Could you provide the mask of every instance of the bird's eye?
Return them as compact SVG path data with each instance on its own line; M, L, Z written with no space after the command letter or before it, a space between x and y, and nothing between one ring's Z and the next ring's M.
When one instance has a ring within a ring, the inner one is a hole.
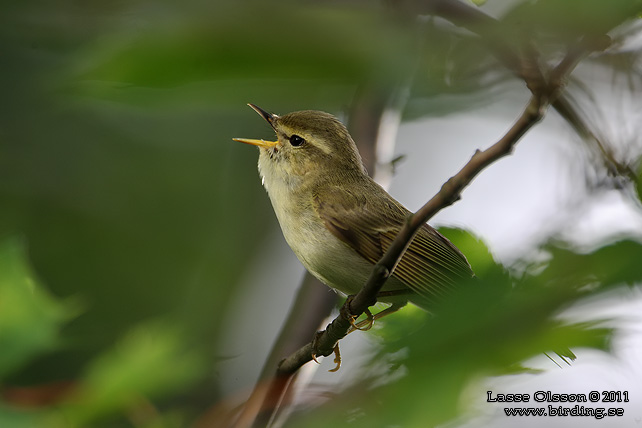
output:
M289 142L290 142L292 146L297 147L301 146L305 143L305 139L297 135L293 135L289 137Z

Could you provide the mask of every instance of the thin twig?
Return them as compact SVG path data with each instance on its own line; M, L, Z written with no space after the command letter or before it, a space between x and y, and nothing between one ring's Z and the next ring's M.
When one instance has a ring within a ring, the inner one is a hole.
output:
M558 98L568 75L586 54L582 44L571 48L563 60L546 75L540 73L530 74L537 81L526 82L533 93L529 102L515 123L501 139L484 151L476 151L467 164L441 187L440 191L415 213L409 217L397 236L380 260L374 267L368 280L359 292L351 299L347 300L339 315L327 327L325 331L319 333L315 341L304 346L281 362L277 370L277 375L282 376L294 373L303 365L312 360L312 355L328 356L332 354L338 342L348 334L351 317L361 315L367 308L375 303L377 295L410 244L418 229L438 212L458 200L464 188L484 169L501 158L510 154L523 135L542 119L550 104Z
M576 110L571 101L567 96L563 95L556 99L552 106L557 112L588 145L593 150L602 158L602 161L609 175L614 176L622 176L634 183L637 179L637 174L631 166L616 159L615 155L605 142L592 131L589 125Z
M456 0L413 0L414 12L427 13L439 16L462 28L466 28L482 37L488 47L502 64L528 83L538 81L529 75L527 60L530 55L520 57L508 42L504 34L497 30L500 26L501 22L478 8ZM618 161L600 138L590 131L572 105L564 96L556 97L551 105L571 126L582 138L595 145L608 171L614 175L621 175L632 181L636 180L637 175L631 167ZM575 45L561 64L557 66L556 76L563 78L569 75L565 70L569 67L573 69L586 53L594 51L601 51L605 49L611 44L611 40L607 34L600 36L595 35L585 38ZM563 82L554 82L554 75L548 82L559 88L565 86Z
M265 364L259 380L250 396L243 406L234 424L234 428L260 427L271 426L275 420L283 417L280 411L288 401L292 386L297 380L294 375L297 370L287 373L278 373L274 377L274 369L280 360L305 344L304 348L310 345L306 343L315 331L321 327L321 322L329 316L336 303L336 295L309 274L307 274L294 302L291 310ZM350 133L355 139L367 170L376 173L376 165L383 160L377 159L377 148L382 142L379 134L383 118L389 109L399 107L391 104L391 99L397 99L390 95L400 88L383 87L378 81L362 87L355 97L349 116L349 125ZM380 185L386 188L388 183L383 183L375 176ZM319 286L323 291L317 292ZM314 306L314 312L309 308Z
M291 353L304 344L309 340L311 332L319 328L324 319L328 318L336 303L336 295L329 292L326 286L308 273L304 278L299 288L289 313L275 341L257 382L251 394L240 411L234 426L238 428L254 426L268 426L270 420L276 418L275 408L280 408L279 404L284 401L288 401L287 393L289 385L292 383L294 376L289 376L273 378L274 368L282 357Z
M442 209L452 204L459 199L462 192L480 172L494 162L511 153L514 147L524 135L529 130L542 119L550 104L558 98L568 76L587 52L586 47L581 43L571 48L565 57L556 67L548 69L548 73L543 72L535 51L527 46L528 52L517 53L506 44L495 44L495 53L506 66L524 79L532 94L529 102L514 124L501 139L484 151L477 151L463 168L443 185L439 192L414 214L410 216L384 255L374 267L367 282L353 298L346 301L339 315L311 342L298 349L279 364L275 379L280 380L288 379L304 365L312 360L314 355L328 356L333 353L338 342L348 334L351 326L350 319L361 314L376 302L376 297L387 279L391 274L420 227ZM453 12L452 6L458 2L439 0L426 3L433 13L446 11ZM482 14L466 15L467 9L455 9L456 15L477 24L495 20ZM497 38L486 33L491 42Z
M304 364L312 360L312 354L327 356L332 354L338 341L346 336L350 327L349 317L359 315L376 302L376 296L409 245L418 229L440 210L456 201L465 187L487 166L511 152L513 147L526 132L542 118L543 112L540 97L533 95L529 103L511 129L496 143L484 151L477 151L466 165L454 176L447 181L436 195L408 219L384 255L375 266L367 282L349 303L349 308L345 308L316 339L315 343L309 343L282 361L278 368L277 374L284 375L294 373Z

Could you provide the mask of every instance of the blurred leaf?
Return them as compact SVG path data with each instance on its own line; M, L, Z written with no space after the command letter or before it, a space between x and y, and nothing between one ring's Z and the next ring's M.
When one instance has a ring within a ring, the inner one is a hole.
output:
M339 394L333 401L310 413L293 420L291 426L324 426L350 421L350 426L360 427L377 426L435 426L443 424L465 413L463 395L470 385L484 377L528 372L522 363L532 357L553 351L565 358L573 359L572 349L586 347L606 351L610 349L611 329L603 327L600 320L577 323L562 321L558 317L562 310L588 296L597 294L616 283L627 281L642 282L642 269L635 265L642 255L642 245L625 241L584 254L578 254L565 250L554 249L547 268L538 274L515 279L504 275L479 276L473 286L466 287L463 292L444 301L434 317L397 317L393 315L386 320L386 331L382 350L371 361L372 374L384 365L384 374L357 383ZM489 266L490 259L482 246L465 233L448 230L447 235L460 245L466 246L466 240L479 250L471 252L471 262L476 263L481 254L483 272L502 272L501 266ZM585 287L585 277L593 277L597 282L593 288Z
M411 105L405 118L482 106L508 94L499 93L511 80L477 37L435 19L407 20L372 2L320 3L239 1L189 2L108 1L82 2L32 0L28 2L4 2L0 11L1 91L0 131L0 233L25 236L31 264L53 295L82 299L84 311L72 320L76 307L54 300L27 279L33 275L26 264L13 273L0 262L0 278L12 277L9 289L0 283L0 374L16 385L44 385L61 380L74 384L78 395L58 406L26 411L0 407L0 426L127 425L119 422L147 414L136 426L181 426L219 399L219 383L203 373L203 354L214 363L229 301L244 291L238 288L258 245L276 224L256 173L256 152L233 144L230 137L255 135L269 128L248 116L243 103L251 101L279 113L312 106L336 112L346 107L364 82L386 86L409 85ZM524 359L542 352L580 346L607 348L609 332L598 325L561 323L555 316L565 307L601 288L639 279L639 247L631 241L585 255L552 247L550 264L539 275L511 279L481 242L461 231L445 232L467 255L479 278L466 292L444 305L437 318L409 308L383 322L384 352L376 356L378 365L390 364L389 376L362 383L338 395L332 411L314 412L303 426L345 424L346 419L371 426L426 423L448 420L458 409L462 388L485 375L522 372ZM514 10L505 31L518 47L531 36L551 43L557 55L566 47L559 43L585 33L600 35L615 21L628 17L631 2L555 1L526 2ZM196 379L205 385L201 390L190 383Z
M632 285L640 282L642 278L642 266L639 262L642 258L642 244L636 241L624 240L598 249L591 253L585 254L579 254L567 249L563 249L559 247L551 247L546 249L553 255L547 267L540 277L539 281L548 281L559 286L565 286L565 284L573 284L577 287L596 287L605 288L625 284Z
M475 236L471 233L462 229L445 227L440 227L439 232L443 234L465 255L476 276L484 278L492 276L501 276L506 275L504 268L495 261L489 249L483 241Z
M41 426L43 415L41 412L32 411L28 412L8 408L5 406L0 406L0 425L4 428L29 428Z
M506 17L506 23L520 29L522 35L528 33L532 36L540 37L544 36L553 37L557 42L566 43L576 41L581 37L599 38L615 27L630 19L637 17L642 11L642 0L616 0L612 1L592 0L566 0L562 2L554 0L538 0L531 2L520 2Z
M146 11L144 2L77 4L38 1L3 5L0 17L0 49L3 53L0 81L5 95L0 101L6 114L0 116L0 232L23 235L28 243L31 262L54 296L80 298L87 310L65 325L60 338L68 346L41 355L10 375L15 384L36 384L76 378L86 363L109 347L133 326L145 320L163 318L185 327L190 345L213 354L226 306L262 238L276 223L271 216L257 223L256 214L270 211L256 171L256 152L230 141L246 127L244 100L235 100L239 113L199 94L200 103L184 103L186 94L175 94L180 101L163 110L78 96L65 90L82 84L72 70L86 55L109 56L115 52L90 52L90 47L109 46L116 37L136 39L136 31L127 33L144 21L152 28L171 27L175 16L156 16L165 6L158 4ZM199 12L192 10L176 16L184 29Z
M90 364L86 374L79 382L77 393L61 409L66 421L63 426L85 426L96 419L115 414L126 414L140 406L149 406L152 400L168 395L177 395L204 373L205 361L192 350L188 349L178 330L163 323L153 324L148 323L134 328L112 349L106 352Z
M0 427L61 426L83 426L98 418L135 410L136 406L149 406L149 400L178 393L204 373L204 359L186 344L185 336L176 327L160 323L147 323L133 330L111 350L106 352L90 363L86 376L55 392L52 384L35 385L21 389L10 387L3 392L9 401L0 407ZM22 242L14 238L0 241L0 350L0 378L13 372L33 359L60 346L59 330L62 324L77 313L76 305L58 302L48 295L36 281L26 262ZM58 402L71 391L77 391L68 402L60 407L65 420L60 419L59 413L46 411L47 401ZM21 403L41 406L40 410L27 412L10 406Z
M187 101L183 90L189 91L196 102L203 98L203 88L211 95L207 97L210 103L219 103L231 97L238 98L238 91L246 91L245 97L251 97L254 85L247 87L247 81L256 80L258 89L268 82L285 90L284 94L274 93L274 99L293 93L287 86L306 84L312 89L322 83L331 87L354 85L370 76L389 80L409 65L412 34L385 17L375 8L340 8L319 4L311 4L302 8L295 2L272 3L254 2L219 2L204 8L198 16L177 12L171 20L159 19L132 32L127 26L87 47L77 56L67 76L63 76L78 95L138 102L146 96L154 96L154 92L144 89L184 87L176 95L184 94L178 101Z
M77 310L70 302L64 303L54 299L39 284L26 260L23 242L16 238L0 240L0 350L0 379L18 368L40 353L51 350L60 345L59 340L59 330L63 323L76 314Z

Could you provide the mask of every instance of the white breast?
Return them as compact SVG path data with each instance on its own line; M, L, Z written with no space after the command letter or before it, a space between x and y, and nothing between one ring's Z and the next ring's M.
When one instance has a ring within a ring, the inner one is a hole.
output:
M270 158L262 149L259 161L259 171L286 241L295 254L307 270L325 284L345 294L356 294L366 281L372 270L372 265L346 244L333 235L325 226L312 205L312 195L307 195L298 180L291 175L286 176L275 161ZM396 278L391 278L383 289L394 289L405 288Z
M279 167L278 162L270 158L262 149L259 161L259 171L286 241L306 269L325 284L346 294L354 294L360 289L371 269L371 265L358 254L328 231L314 209L311 195L306 195L301 186L300 178L285 174Z

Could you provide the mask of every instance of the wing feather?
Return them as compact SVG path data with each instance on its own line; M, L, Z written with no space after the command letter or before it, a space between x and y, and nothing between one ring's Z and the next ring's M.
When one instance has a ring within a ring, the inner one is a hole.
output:
M330 232L353 249L367 260L374 264L379 260L394 240L410 212L389 196L386 192L382 190L386 197L382 200L368 201L362 196L337 187L329 187L315 195L314 202L317 213ZM436 230L426 224L418 232L392 274L415 292L428 300L438 299L454 290L458 282L473 275L472 271L465 257L455 246Z

